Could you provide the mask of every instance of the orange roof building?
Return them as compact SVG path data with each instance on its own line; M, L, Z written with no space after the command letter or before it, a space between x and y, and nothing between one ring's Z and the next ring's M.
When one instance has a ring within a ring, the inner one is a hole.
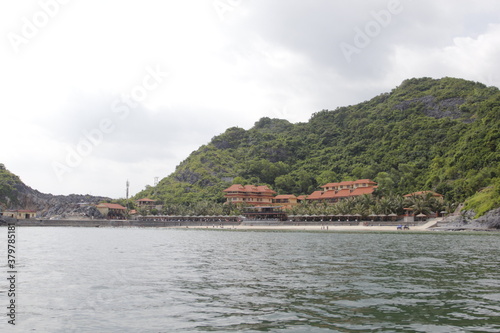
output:
M362 180L351 181L347 181L335 183L329 183L322 186L323 191L316 191L307 197L307 200L317 200L325 202L334 203L347 198L367 194L369 195L373 193L377 187L377 183L374 182L369 179L360 179Z
M142 203L146 203L155 202L157 201L147 198L142 198L144 199L140 199L135 202Z
M280 205L285 209L289 209L298 204L298 197L292 194L288 194L290 195L278 195L273 198L273 203L279 205Z
M224 198L225 197L228 203L239 204L244 203L256 206L261 205L269 205L273 203L273 198L276 192L266 186L248 185L234 184L222 192L225 192Z
M148 198L141 198L143 199L136 200L136 202L138 209L143 209L150 210L156 207L156 201Z
M96 207L103 216L107 218L114 219L118 219L125 218L126 208L119 204L111 203L101 203L96 206Z
M369 187L377 185L378 184L374 182L369 179L364 179L360 180L352 181L347 181L336 183L329 183L320 187L327 191L330 190L354 189L361 187Z
M299 195L297 198L297 200L299 203L305 201L307 199L307 195Z

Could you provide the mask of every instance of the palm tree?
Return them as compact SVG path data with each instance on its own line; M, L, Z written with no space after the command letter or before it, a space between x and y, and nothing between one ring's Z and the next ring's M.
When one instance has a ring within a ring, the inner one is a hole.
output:
M450 215L455 212L456 209L458 205L455 203L453 203L449 201L447 202L445 202L443 206L444 206L444 209L448 215Z
M356 197L358 203L359 203L363 206L365 210L369 210L369 209L375 202L372 196L368 194L363 194L362 196Z
M335 204L336 209L339 214L345 215L350 213L350 208L348 203L347 200L341 200Z
M404 208L406 207L406 200L401 196L391 196L387 198L390 202L391 212L396 214L399 215L403 215L405 212Z
M428 215L431 211L432 209L429 201L426 197L418 195L413 195L408 199L409 207L407 208L411 208L414 214L423 214Z
M353 212L362 216L362 218L366 218L369 214L369 205L368 207L364 205L360 202L357 202L353 208Z
M394 207L394 201L386 197L382 197L378 202L378 209L377 214L381 214L388 215L397 211L396 207Z

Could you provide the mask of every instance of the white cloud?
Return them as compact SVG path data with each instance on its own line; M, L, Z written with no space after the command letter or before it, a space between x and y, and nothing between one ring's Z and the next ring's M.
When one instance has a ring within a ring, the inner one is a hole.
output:
M392 70L392 77L401 79L409 77L417 77L421 76L440 77L446 76L459 77L471 80L483 82L488 85L500 86L500 68L497 60L500 56L500 24L495 24L488 27L487 31L475 37L455 37L449 45L439 48L406 47L402 46L397 48L392 60L394 66Z

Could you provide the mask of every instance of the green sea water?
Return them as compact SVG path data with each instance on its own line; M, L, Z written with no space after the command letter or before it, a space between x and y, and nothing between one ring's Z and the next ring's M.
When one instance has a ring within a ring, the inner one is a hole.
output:
M9 326L5 315L0 323L0 332L318 332L500 332L500 234L448 233L365 233L259 232L122 228L41 228L17 227L16 327ZM7 258L2 258L0 305L7 311ZM0 228L0 248L6 248L6 228Z

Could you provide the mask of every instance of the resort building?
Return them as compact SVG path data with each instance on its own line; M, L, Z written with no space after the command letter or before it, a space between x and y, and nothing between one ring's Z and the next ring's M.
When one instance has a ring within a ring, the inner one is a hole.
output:
M264 221L268 223L273 220L276 221L287 221L287 214L280 207L272 206L251 206L253 207L248 207L244 209L243 216L250 221L243 221L243 223L254 223L258 221Z
M444 200L444 196L441 194L437 193L433 191L418 191L420 192L416 192L404 195L404 198L409 198L417 196L421 196L424 197L428 195L429 195L432 197L442 201Z
M278 195L273 198L273 204L277 204L281 206L285 209L289 209L298 204L298 199L299 198L292 194L290 195Z
M314 200L330 203L334 203L346 198L353 197L366 194L372 194L377 187L377 183L374 182L368 179L364 179L360 180L352 181L347 181L336 183L329 183L320 187L324 189L322 190L316 191L307 197L307 201L308 200L316 201Z
M297 198L297 202L300 203L305 202L307 198L307 195L299 195Z
M34 210L7 210L3 212L3 216L12 218L17 219L31 219L36 217L36 211Z
M224 198L225 197L227 203L240 204L244 203L255 206L262 205L270 205L273 203L273 199L276 192L272 190L266 186L246 185L244 186L240 184L234 184L222 192L225 192Z
M406 211L405 217L405 221L413 222L415 219L420 220L424 220L429 217L432 218L438 217L442 213L446 212L428 212L425 214L422 212L416 214L413 208L408 207L403 209ZM415 192L402 196L406 199L417 197L426 198L433 198L440 202L444 202L444 195L440 194L433 191L418 191L420 192Z
M101 203L96 206L98 210L105 218L110 219L124 219L126 214L126 208L119 204L111 203Z
M143 199L136 200L137 208L140 209L144 209L149 210L154 209L156 205L156 201L148 198L141 198Z

